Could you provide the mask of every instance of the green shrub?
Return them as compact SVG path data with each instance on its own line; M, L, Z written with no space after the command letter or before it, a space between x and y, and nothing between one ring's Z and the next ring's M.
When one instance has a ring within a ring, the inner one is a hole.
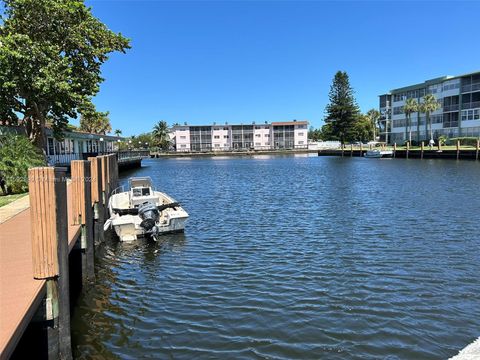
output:
M20 193L28 190L28 168L32 167L45 165L45 160L43 155L29 140L25 135L16 135L8 134L0 136L0 175L5 182L8 193Z
M458 140L460 141L460 145L465 146L471 146L475 147L478 139L477 137L458 137L454 138L451 138L446 141L446 145L456 145L456 144Z
M447 143L448 139L445 135L442 135L438 137L438 141L441 145L445 145Z

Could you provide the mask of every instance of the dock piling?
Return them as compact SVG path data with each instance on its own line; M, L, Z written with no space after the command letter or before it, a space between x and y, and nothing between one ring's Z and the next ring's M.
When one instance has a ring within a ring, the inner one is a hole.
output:
M108 202L109 188L109 177L108 172L109 174L108 157L106 156L100 156L99 158L101 162L102 166L102 197L104 206L103 207L103 220L105 220L107 215L106 210ZM104 221L101 222L104 223Z
M72 220L74 225L81 225L81 235L80 244L82 263L82 282L84 286L93 281L95 277L94 268L94 238L93 229L94 223L93 216L92 197L91 195L92 187L90 183L91 179L91 165L89 161L75 160L71 162L71 166L72 192L73 190L72 203L73 215Z
M407 141L406 144L406 159L410 158L409 157L410 146L410 142Z
M89 157L88 159L91 165L91 193L93 210L94 228L94 240L96 246L104 241L104 234L103 230L104 216L103 189L102 163L99 157Z
M456 145L456 159L459 160L460 154L460 140L457 140Z
M476 160L479 160L480 144L480 139L477 139L476 144Z
M29 179L30 213L32 224L44 224L44 226L31 226L33 265L33 278L38 279L45 279L47 284L46 316L50 321L47 329L49 350L49 358L62 359L72 359L71 346L70 323L69 267L68 259L69 251L68 240L66 174L65 168L40 167L29 169L28 174Z
M423 159L424 155L424 141L422 141L421 144L421 159Z

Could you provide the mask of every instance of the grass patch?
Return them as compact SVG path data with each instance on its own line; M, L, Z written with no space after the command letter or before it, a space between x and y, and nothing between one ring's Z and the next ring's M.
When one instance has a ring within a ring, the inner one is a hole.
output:
M29 194L27 193L22 193L20 194L6 195L0 196L0 207L4 206L14 201L27 195Z

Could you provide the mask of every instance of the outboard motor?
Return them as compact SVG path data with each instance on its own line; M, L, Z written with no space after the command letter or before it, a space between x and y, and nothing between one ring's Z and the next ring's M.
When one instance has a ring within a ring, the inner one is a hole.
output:
M138 209L138 214L142 221L140 225L145 231L146 233L150 234L155 237L156 233L157 233L157 229L155 225L158 220L159 220L160 214L159 210L158 210L156 205L148 203L141 205Z

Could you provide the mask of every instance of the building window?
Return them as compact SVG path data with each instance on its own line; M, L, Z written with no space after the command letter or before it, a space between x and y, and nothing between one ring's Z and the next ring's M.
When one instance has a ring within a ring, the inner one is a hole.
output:
M270 134L264 134L265 137L270 137Z
M221 137L218 135L214 135L214 139L218 139Z
M298 143L299 145L303 145L304 143L304 141L299 141Z
M256 134L255 137L261 137L261 134Z
M473 120L479 120L480 118L480 109L471 109L469 110L463 110L462 113L461 117L462 121Z
M255 142L255 146L261 146L261 143L257 142L256 144Z
M213 145L217 148L220 147L220 144L215 144Z
M219 131L221 129L217 127L213 129L215 130L213 131Z
M403 106L398 106L393 108L393 113L394 115L398 115L403 113Z
M182 148L186 148L186 144L182 144L181 147Z
M447 113L443 114L443 127L445 128L458 127L458 123L459 113L457 112L450 112L452 113Z
M304 136L304 133L302 132L297 134L299 135L297 136Z
M48 138L48 155L54 155L54 142L53 138Z
M186 136L180 136L180 139L186 139Z

